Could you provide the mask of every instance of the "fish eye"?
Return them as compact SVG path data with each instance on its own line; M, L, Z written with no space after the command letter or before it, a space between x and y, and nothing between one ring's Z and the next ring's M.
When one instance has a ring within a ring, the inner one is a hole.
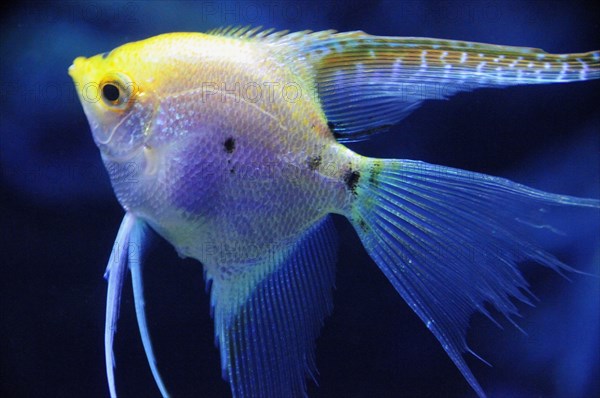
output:
M110 108L119 111L126 110L131 105L133 97L135 93L133 82L125 76L121 74L108 74L102 81L100 85L100 91L103 102Z
M102 93L104 98L108 101L112 103L117 102L120 96L120 92L119 88L115 85L111 83L106 83L102 89Z

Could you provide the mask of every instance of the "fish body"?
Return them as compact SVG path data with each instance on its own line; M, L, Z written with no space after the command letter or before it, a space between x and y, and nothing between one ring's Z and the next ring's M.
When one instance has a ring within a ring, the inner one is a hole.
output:
M295 236L329 212L343 212L349 197L339 176L351 163L357 168L361 158L334 140L320 106L313 99L307 86L259 46L226 37L212 37L201 34L175 34L153 39L160 44L157 50L152 40L140 45L141 58L148 59L154 51L173 51L167 57L176 59L170 68L149 74L150 88L139 82L138 97L155 97L140 105L153 110L139 126L143 150L104 155L116 194L123 206L141 214L185 256L197 258L207 267L219 264L249 261L248 254L268 249L264 244ZM219 242L225 237L241 254L236 257L232 251L217 251L211 254L204 249L212 243ZM121 51L128 56L130 50L126 46L110 54L118 65ZM165 191L172 181L186 181L187 186ZM246 213L233 210L246 206L257 211ZM118 166L125 160L125 164L136 164L135 170ZM122 174L134 173L136 178L123 178ZM137 71L126 72L136 77ZM161 127L168 126L167 134Z
M127 266L132 271L137 315L151 368L163 396L169 395L155 362L143 308L142 261L133 261L134 247L143 247L145 229L150 227L174 246L180 255L201 261L210 285L216 340L221 352L221 367L235 397L306 396L306 376L315 376L314 343L324 318L332 309L331 294L336 256L336 240L329 214L341 214L350 220L369 254L406 301L423 320L479 395L485 394L464 362L463 353L471 352L463 339L470 315L489 301L507 317L518 314L510 296L528 303L527 286L515 264L527 258L560 271L571 269L527 240L526 230L556 206L600 208L599 201L542 192L499 178L414 161L366 158L348 149L342 142L364 139L395 124L427 99L443 99L457 92L487 87L586 80L600 77L599 52L553 55L540 50L435 39L379 37L359 32L276 32L241 29L222 29L208 33L172 33L124 45L108 53L75 60L70 71L118 199L127 213L116 240L128 249L113 253L107 272L109 284L105 341L110 394L116 396L112 347L121 288Z

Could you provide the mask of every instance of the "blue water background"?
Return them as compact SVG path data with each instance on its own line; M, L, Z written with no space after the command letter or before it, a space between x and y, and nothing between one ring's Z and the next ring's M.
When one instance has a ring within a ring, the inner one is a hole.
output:
M103 352L103 327L106 284L101 277L123 212L115 199L66 69L77 55L95 55L131 41L170 31L202 31L225 25L257 25L292 30L360 30L379 35L434 37L537 47L556 53L600 50L598 9L584 2L540 1L514 2L470 1L250 1L244 2L26 2L15 8L4 8L0 18L0 235L0 397L107 397ZM427 103L388 133L350 147L359 153L372 156L414 159L507 177L546 191L600 198L600 81L580 83L479 91ZM310 385L310 397L471 397L475 396L432 335L404 303L365 252L350 225L341 218L335 218L341 239L334 313L327 321L317 344L318 386ZM518 321L526 336L505 322L502 331L481 316L475 316L467 338L472 348L494 365L493 369L475 360L468 362L491 397L600 397L600 280L573 274L570 282L547 270L526 266L525 271L540 301L535 308L521 307L524 318ZM179 259L169 245L156 238L151 250L147 274L147 306L160 368L175 397L228 397L228 385L220 379L219 355L213 344L213 331L200 263ZM545 247L576 268L600 275L599 212L567 212L555 220L566 236L540 235ZM144 356L134 316L130 287L126 287L116 343L118 389L124 397L158 397Z

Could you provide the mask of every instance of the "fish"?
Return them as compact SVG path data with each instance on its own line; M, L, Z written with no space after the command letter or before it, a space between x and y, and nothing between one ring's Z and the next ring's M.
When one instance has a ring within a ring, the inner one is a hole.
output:
M561 273L579 272L542 248L530 232L547 226L550 213L569 207L597 213L600 200L548 193L503 178L407 159L380 159L361 156L344 144L367 139L400 122L427 100L444 100L457 93L486 88L585 81L600 78L600 51L555 55L539 49L427 38L374 36L363 32L309 31L290 32L228 26L203 33L168 33L124 45L90 58L78 57L68 69L118 200L125 212L105 273L108 282L105 329L105 361L110 397L117 397L113 347L124 279L131 272L136 316L149 366L162 397L170 396L155 357L145 313L143 275L144 254L150 229L171 244L180 256L196 259L202 264L208 289L223 379L229 382L232 397L306 397L308 379L316 380L315 342L326 317L331 313L338 242L331 215L341 215L349 221L372 260L437 340L480 398L486 393L465 362L466 354L482 359L468 347L465 336L471 316L478 311L496 322L490 307L511 321L520 313L513 300L531 304L533 296L518 264L531 261Z

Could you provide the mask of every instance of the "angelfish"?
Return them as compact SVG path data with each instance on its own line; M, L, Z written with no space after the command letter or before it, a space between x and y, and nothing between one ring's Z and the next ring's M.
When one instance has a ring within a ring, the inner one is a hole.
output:
M480 398L486 394L464 361L464 353L473 353L464 340L470 316L478 311L492 317L484 307L488 303L509 319L519 313L511 298L530 303L531 296L517 264L528 259L560 272L574 270L533 242L529 231L543 224L550 211L560 207L600 208L600 200L547 193L501 178L410 160L364 158L342 144L367 138L397 123L426 100L446 98L457 92L489 87L581 81L600 78L600 52L555 55L536 49L424 38L372 36L360 31L343 33L333 31L288 33L246 28L226 28L204 33L170 33L131 43L90 58L77 57L69 70L119 202L126 212L105 274L108 280L105 351L110 396L117 397L112 349L122 286L128 268L132 275L135 307L144 347L154 377L163 397L169 394L157 366L144 313L141 252L148 227L168 241L180 255L201 261L210 290L216 341L221 353L221 369L234 397L291 397L307 395L306 378L316 378L315 341L325 317L331 312L337 241L330 214L346 216L372 259L433 334Z

